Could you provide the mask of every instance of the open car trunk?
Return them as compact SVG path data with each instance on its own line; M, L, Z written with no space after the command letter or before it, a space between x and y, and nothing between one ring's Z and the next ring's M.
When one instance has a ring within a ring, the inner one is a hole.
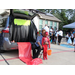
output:
M10 15L16 18L28 19L31 20L36 16L36 12L30 9L10 9Z
M10 14L9 18L10 16L9 27L9 37L10 41L14 40L16 42L35 42L37 38L37 29L35 25L32 20L34 18L35 14L36 13L32 13L27 10L28 11L24 10L26 11L22 11L18 10L20 11L16 10L15 12L15 8L14 10L11 10Z

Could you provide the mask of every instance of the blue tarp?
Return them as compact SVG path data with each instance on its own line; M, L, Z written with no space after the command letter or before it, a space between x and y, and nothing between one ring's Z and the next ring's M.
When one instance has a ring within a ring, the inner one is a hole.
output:
M65 47L70 48L74 48L74 46L72 46L64 44L59 45Z

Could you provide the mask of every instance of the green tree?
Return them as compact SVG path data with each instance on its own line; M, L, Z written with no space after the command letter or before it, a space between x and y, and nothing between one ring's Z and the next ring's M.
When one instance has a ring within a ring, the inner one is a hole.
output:
M42 12L46 12L46 9L37 9Z
M73 11L73 14L71 18L69 18L73 21L71 22L75 22L75 8Z
M3 28L4 27L5 27L7 19L3 19L3 23L1 24Z
M74 9L67 9L66 12L66 17L67 15L68 19L72 19L70 18L72 17L74 13Z
M64 32L69 31L72 29L63 28L63 26L71 23L75 21L75 10L71 9L40 9L40 11L47 13L51 13L52 14L56 17L62 21L62 22L59 23L59 28L61 28Z

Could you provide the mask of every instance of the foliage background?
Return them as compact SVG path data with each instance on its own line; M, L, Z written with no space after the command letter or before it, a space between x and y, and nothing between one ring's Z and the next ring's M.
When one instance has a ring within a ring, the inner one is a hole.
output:
M63 33L69 32L74 29L67 28L63 28L63 26L71 23L75 22L75 9L38 9L38 10L46 13L50 13L54 15L56 17L62 21L62 22L59 23L59 30L60 28L65 32Z

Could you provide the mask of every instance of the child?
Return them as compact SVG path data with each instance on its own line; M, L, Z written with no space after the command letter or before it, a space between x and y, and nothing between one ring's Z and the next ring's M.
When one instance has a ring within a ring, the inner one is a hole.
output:
M72 43L70 33L69 36L67 43L71 45Z
M45 32L45 35L42 39L43 52L43 58L44 60L47 59L47 46L48 44L50 49L50 41L48 37L48 32ZM45 45L45 43L46 43L46 44Z

